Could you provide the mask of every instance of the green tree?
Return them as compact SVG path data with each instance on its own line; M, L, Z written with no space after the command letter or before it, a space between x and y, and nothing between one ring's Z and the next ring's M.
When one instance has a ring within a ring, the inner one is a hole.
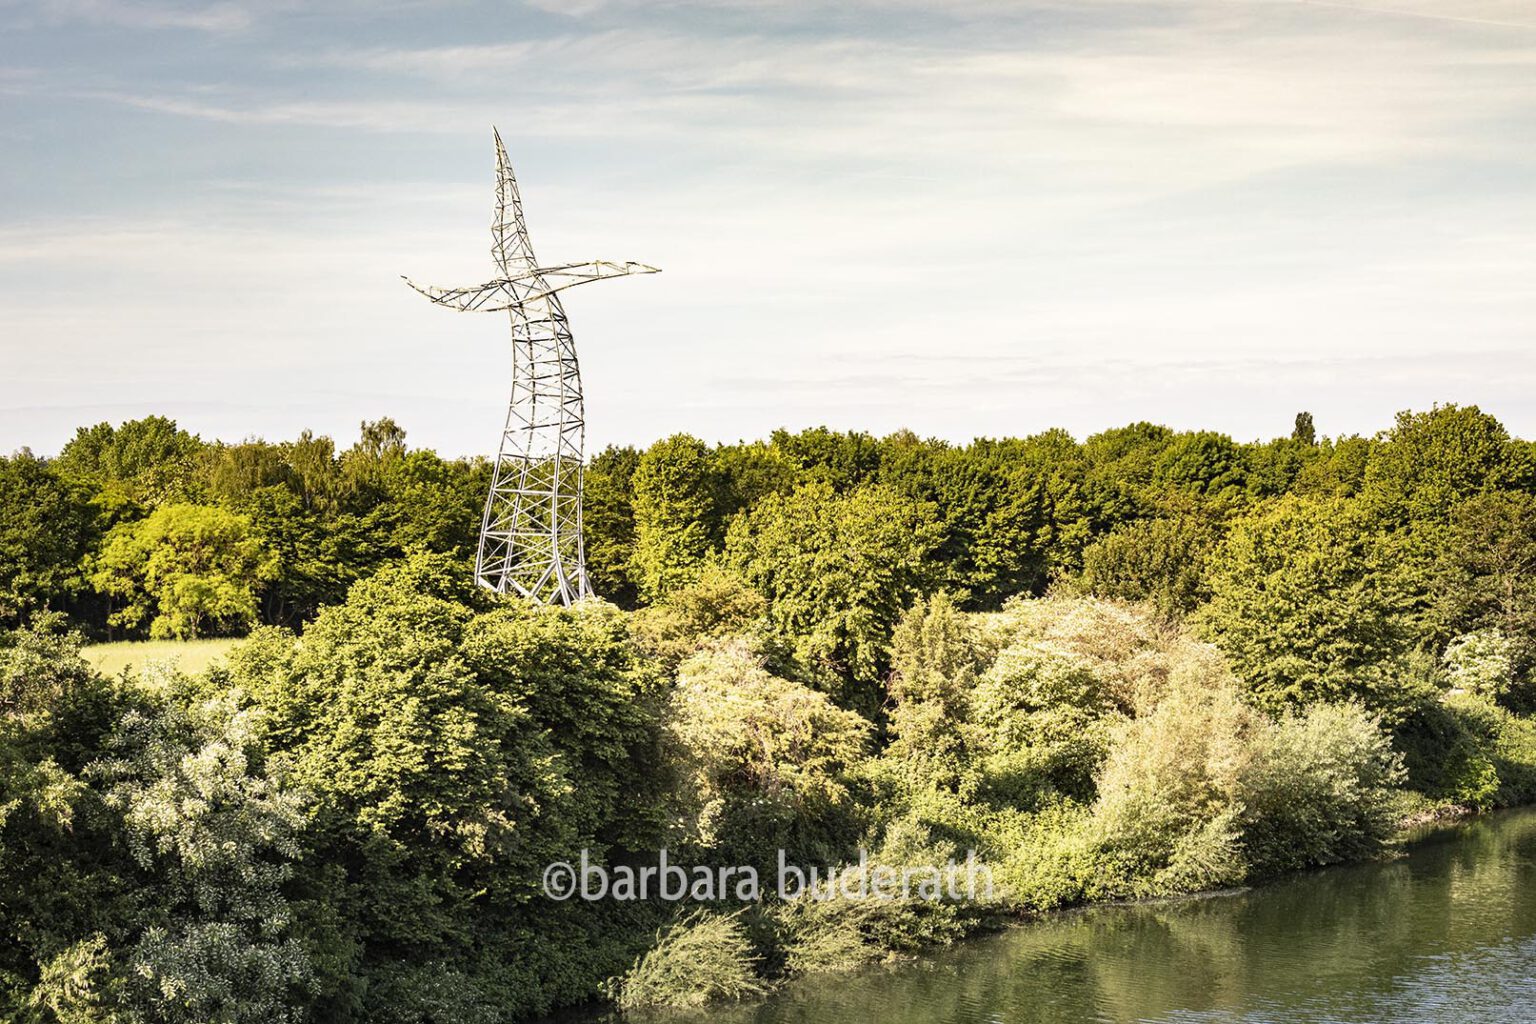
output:
M287 486L271 486L252 493L240 510L250 518L254 534L274 560L270 580L261 593L261 620L270 624L294 625L312 618L321 605L343 601L348 587L363 570L350 526L356 521L348 517L330 520L304 505L302 499Z
M1159 455L1153 474L1154 481L1178 491L1193 495L1203 500L1232 502L1240 499L1246 489L1248 473L1247 461L1243 449L1225 435L1209 431L1178 434Z
M726 543L726 562L768 599L770 621L804 666L824 679L841 679L854 689L841 695L867 709L879 700L878 683L888 665L888 643L893 628L907 605L936 587L938 568L930 560L942 536L933 505L908 501L886 485L867 485L841 496L826 484L808 484L785 496L773 495L733 522Z
M1206 597L1205 575L1213 552L1219 541L1219 533L1209 522L1194 516L1141 520L1116 529L1092 543L1083 552L1082 586L1094 595L1132 601L1149 601L1166 614L1192 612Z
M1102 530L1107 530L1118 524L1146 516L1156 511L1156 504L1150 492L1159 461L1176 436L1170 428L1145 422L1123 426L1088 437L1081 448L1085 459L1084 486L1094 511L1095 525Z
M97 590L122 600L122 607L112 615L112 623L131 629L147 627L151 637L183 639L241 629L256 619L258 587L276 570L272 556L264 550L248 517L209 506L177 504L164 506L142 521L118 526L108 534L90 580Z
M633 479L641 454L631 446L610 446L593 457L586 468L584 478L583 531L589 579L596 594L622 607L633 608L638 600L638 592L632 577L631 557L634 550L636 529L633 496Z
M297 886L323 903L332 968L317 974L317 1020L499 1019L545 1014L553 1003L581 1000L634 956L635 924L604 918L624 907L553 903L537 895L543 866L587 848L599 860L611 842L655 849L658 768L654 761L659 706L654 679L631 655L624 616L600 601L569 610L490 600L450 558L418 554L355 585L343 604L324 609L300 639L284 629L260 629L231 655L230 680L266 711L266 742L291 764L291 777L315 795L312 852ZM642 916L641 934L654 927L653 918Z
M635 544L632 564L641 597L648 602L658 600L673 589L691 580L719 541L718 483L708 446L694 437L680 434L655 443L641 455L633 477Z
M1273 708L1321 700L1357 699L1374 708L1396 707L1406 696L1398 691L1397 660L1411 644L1406 602L1393 575L1396 549L1392 538L1377 533L1373 518L1348 501L1288 497L1237 522L1212 561L1211 600L1198 617L1208 638L1226 653L1238 675L1262 703Z
M61 474L98 483L117 490L134 502L151 505L192 497L203 443L196 437L178 428L174 421L164 417L152 416L125 422L115 428L105 422L77 430L76 436L64 446L55 464Z
M260 737L262 713L226 697L180 707L172 700L152 716L125 718L107 744L108 758L87 770L103 786L103 805L120 815L128 852L157 906L133 922L137 941L115 953L122 988L117 997L134 1024L194 1024L215 1019L236 1024L303 1020L304 990L313 971L284 888L301 853L300 835L307 824L307 794L271 777L264 769Z
M1536 496L1523 492L1492 492L1467 499L1452 509L1448 529L1436 534L1433 569L1427 585L1428 631L1432 645L1439 647L1455 636L1488 628L1500 630L1525 650L1515 658L1522 671L1532 663L1536 641Z
M698 653L683 664L664 717L669 767L677 781L669 796L670 818L681 825L680 841L717 850L727 862L760 864L769 850L789 848L802 856L836 856L852 803L844 774L865 754L872 729L868 722L855 713L837 708L824 694L769 673L749 644L738 642Z
M1423 413L1399 412L1395 427L1384 435L1367 465L1363 495L1373 509L1397 523L1443 520L1457 502L1484 492L1530 488L1534 469L1528 446L1511 438L1501 422L1473 406L1445 405Z
M662 601L637 611L632 619L636 644L670 672L686 657L727 636L750 630L767 611L766 601L736 574L716 565L706 565L694 581L674 590Z
M10 458L0 458L0 623L14 623L37 610L60 606L85 586L80 562L96 538L97 520L86 488L60 478L47 464L23 451Z
M919 598L899 621L892 635L891 670L888 686L891 700L890 729L894 736L885 756L912 764L919 774L933 780L953 783L963 745L963 729L968 719L969 703L981 657L974 627L948 594L940 591L930 599Z
M1324 439L1318 443L1310 458L1306 458L1290 487L1295 493L1327 497L1350 497L1358 494L1363 488L1368 464L1377 446L1372 440L1355 435L1334 440Z
M250 440L239 444L229 445L219 443L210 446L202 452L202 474L207 494L220 504L237 507L247 502L257 490L286 484L296 491L300 488L297 476L287 462L283 447L258 440Z
M1317 437L1313 414L1308 411L1303 411L1296 414L1291 438L1307 446L1316 445Z
M781 429L771 434L771 445L799 469L799 481L817 481L827 483L837 490L842 491L873 480L879 468L881 457L881 442L869 434L861 431L838 432L823 426L792 433Z

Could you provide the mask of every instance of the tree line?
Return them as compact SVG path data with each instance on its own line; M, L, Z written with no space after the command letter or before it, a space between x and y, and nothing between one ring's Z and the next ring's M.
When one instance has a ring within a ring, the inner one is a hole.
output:
M1452 806L1487 809L1536 799L1536 588L1536 450L1476 407L1405 413L1377 437L1320 438L1304 413L1288 436L1257 443L1139 423L1078 441L1061 431L968 444L815 429L726 446L681 436L600 452L587 471L586 547L600 601L543 610L476 589L468 572L489 467L409 448L397 424L370 422L350 448L307 434L292 442L203 443L161 417L84 429L52 460L21 453L0 462L0 886L0 1005L7 1020L509 1022L605 994L630 1007L752 995L783 978L908 954L1007 918L1076 903L1196 891L1383 853L1405 819ZM768 874L778 848L798 863L851 866L861 846L884 864L938 864L976 849L1002 882L996 901L814 901L697 907L544 900L539 870L584 848L610 864L644 861L665 845L677 863L760 864ZM225 663L194 677L164 667L103 679L78 654L87 638L244 635Z

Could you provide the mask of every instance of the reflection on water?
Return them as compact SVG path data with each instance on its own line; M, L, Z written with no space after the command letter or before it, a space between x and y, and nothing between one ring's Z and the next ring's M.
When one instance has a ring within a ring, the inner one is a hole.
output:
M1177 902L1091 909L964 944L930 961L857 974L808 978L766 1003L711 1011L707 1019L738 1024L1034 1024L1038 1022L1243 1022L1249 1024L1360 1022L1536 1022L1536 810L1501 814L1432 835L1395 862L1313 872L1258 889Z

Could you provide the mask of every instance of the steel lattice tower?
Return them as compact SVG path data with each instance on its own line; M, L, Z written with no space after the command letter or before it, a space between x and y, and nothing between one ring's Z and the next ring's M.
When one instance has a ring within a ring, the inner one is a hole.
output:
M595 262L539 267L532 251L516 180L500 137L494 130L498 182L491 254L501 276L482 285L452 289L419 286L407 279L407 284L437 304L458 311L510 313L514 375L510 403L482 521L475 568L476 582L499 593L513 592L543 603L569 604L593 594L585 571L582 531L582 491L584 419L580 373L571 331L558 292L592 281L638 273L656 273L657 268L635 263Z

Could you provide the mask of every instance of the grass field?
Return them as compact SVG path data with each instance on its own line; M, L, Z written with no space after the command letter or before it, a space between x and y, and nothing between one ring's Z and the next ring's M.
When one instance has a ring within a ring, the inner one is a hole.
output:
M99 672L109 676L117 676L128 670L140 671L151 662L172 662L186 673L194 674L202 671L223 658L230 648L239 641L235 637L184 641L130 641L91 645L84 648L82 654Z

